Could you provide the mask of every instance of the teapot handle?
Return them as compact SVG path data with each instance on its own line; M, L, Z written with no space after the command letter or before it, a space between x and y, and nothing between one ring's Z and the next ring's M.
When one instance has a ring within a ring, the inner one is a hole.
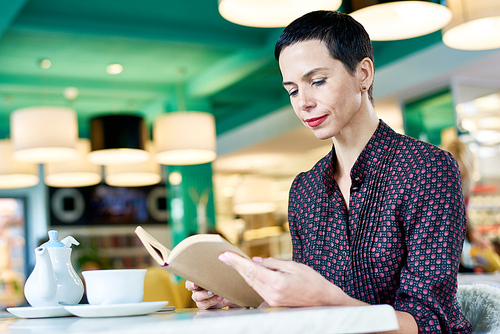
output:
M75 237L69 236L65 238L60 241L68 248L71 248L72 245L77 245L81 244L74 238Z

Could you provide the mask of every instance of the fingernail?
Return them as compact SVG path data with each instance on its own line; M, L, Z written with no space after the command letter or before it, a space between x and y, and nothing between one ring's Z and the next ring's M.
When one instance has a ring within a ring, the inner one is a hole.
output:
M263 259L262 257L252 257L252 260L257 263L262 263Z
M214 294L210 291L207 291L208 296L212 296Z
M217 298L218 301L221 301L223 298L219 296Z
M219 255L218 259L226 264L226 265L231 266L231 264L227 261L229 261L229 257L227 253L221 253L223 254Z

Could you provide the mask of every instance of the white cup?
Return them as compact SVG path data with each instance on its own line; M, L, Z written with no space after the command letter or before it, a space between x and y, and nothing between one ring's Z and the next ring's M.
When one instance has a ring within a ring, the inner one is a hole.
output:
M97 270L83 271L82 274L85 281L87 297L89 304L94 305L121 304L128 303L138 303L142 302L144 291L144 280L147 269L110 269L108 270Z

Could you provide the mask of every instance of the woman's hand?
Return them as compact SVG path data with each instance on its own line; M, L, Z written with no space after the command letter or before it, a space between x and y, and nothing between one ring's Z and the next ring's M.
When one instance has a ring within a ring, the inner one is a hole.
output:
M284 306L293 307L342 305L347 306L362 306L368 304L348 296L339 287L328 281L313 269L305 265L291 261L283 261L272 258L263 259L255 256L252 261L230 252L226 252L219 256L220 260L234 267L254 290L258 292L271 307ZM396 310L400 329L389 333L418 333L418 328L415 319L411 314Z
M192 291L192 298L195 302L198 308L202 310L213 308L222 308L227 306L230 307L241 307L215 294L202 288L190 281L186 281L185 284L186 289Z
M230 252L226 252L218 256L220 260L234 267L246 281L269 305L274 307L283 306L293 307L310 306L343 305L367 305L359 301L352 298L346 294L337 286L328 281L313 269L303 264L291 261L284 261L271 258L264 259L259 257L254 257L252 261Z

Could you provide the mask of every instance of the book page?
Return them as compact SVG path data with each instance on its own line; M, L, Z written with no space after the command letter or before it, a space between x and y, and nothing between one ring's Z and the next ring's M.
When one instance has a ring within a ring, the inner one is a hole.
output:
M258 307L264 300L253 290L233 267L227 265L218 259L218 256L226 251L232 251L247 258L249 257L236 247L228 242L218 235L196 235L187 239L177 245L171 253L169 265L165 268L172 273L191 281L204 288L243 307ZM176 248L183 246L179 250Z
M187 237L183 240L172 249L168 258L168 264L181 252L193 244L198 243L219 243L224 244L227 249L239 254L244 257L249 258L247 255L235 246L217 234L198 234Z
M199 234L191 236L183 240L170 251L138 225L136 232L146 248L153 258L168 271L185 279L189 280L206 289L243 307L258 307L264 300L253 290L233 267L227 265L218 259L219 255L227 251L231 251L244 257L249 258L246 254L217 234Z
M147 232L140 226L137 226L135 230L136 235L137 235L145 247L156 262L162 266L163 266L167 263L170 252L167 248Z

